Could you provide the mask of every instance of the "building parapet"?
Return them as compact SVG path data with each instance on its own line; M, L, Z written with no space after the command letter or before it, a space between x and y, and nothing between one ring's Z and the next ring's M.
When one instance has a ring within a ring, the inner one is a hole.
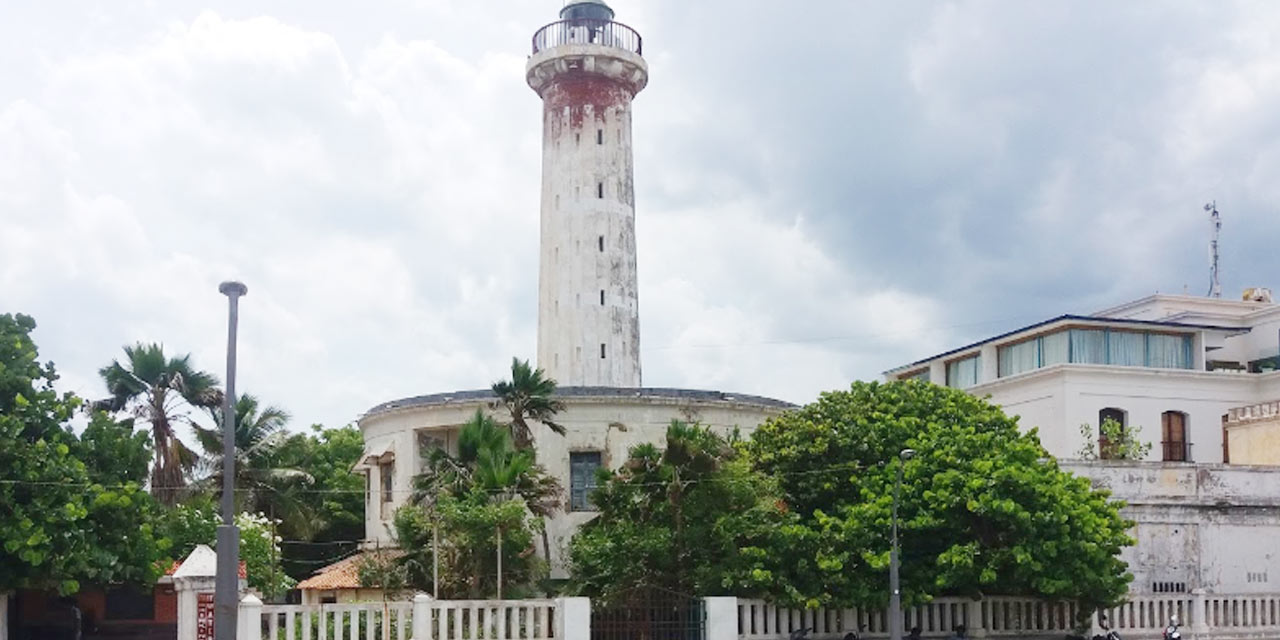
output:
M1271 420L1280 417L1280 400L1229 409L1227 416L1227 425L1248 423L1265 420Z

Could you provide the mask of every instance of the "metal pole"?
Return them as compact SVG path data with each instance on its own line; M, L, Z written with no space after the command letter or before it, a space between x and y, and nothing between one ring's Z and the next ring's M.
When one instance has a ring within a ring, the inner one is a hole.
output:
M234 523L234 479L236 418L234 409L235 404L236 345L238 317L238 299L247 293L247 287L240 282L228 281L220 284L219 291L229 298L229 314L227 356L227 378L222 410L223 466L222 508L223 524L217 528L217 560L215 590L215 640L236 640L238 605L239 532Z
M433 527L433 599L439 600L439 516L436 512Z
M497 528L497 600L502 600L502 542L501 529L499 525Z
M890 640L902 640L902 618L899 571L898 514L899 496L905 462L915 456L914 450L904 449L900 453L893 493L891 524L890 583L890 595L889 626Z

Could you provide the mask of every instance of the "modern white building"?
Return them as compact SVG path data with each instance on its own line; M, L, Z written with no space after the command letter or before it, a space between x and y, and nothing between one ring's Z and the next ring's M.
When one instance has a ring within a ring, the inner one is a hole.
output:
M1113 417L1128 428L1141 427L1141 437L1153 444L1149 460L1221 463L1230 459L1224 445L1224 423L1230 409L1280 399L1280 371L1276 371L1280 306L1267 301L1250 301L1167 295L1154 295L1090 315L1064 315L1021 328L886 371L887 379L922 379L989 397L1026 428L1037 427L1044 446L1058 458L1073 458L1085 443L1080 426L1090 424L1095 435L1102 418Z
M553 576L564 576L562 555L574 531L595 514L588 497L594 485L596 468L619 466L636 443L662 443L671 420L697 421L726 433L735 429L748 432L792 405L766 398L725 392L641 387L631 120L632 101L649 80L639 33L613 20L614 12L601 1L572 1L561 10L560 19L535 32L526 80L543 101L543 148L537 365L560 385L556 396L567 407L555 420L568 430L563 437L536 423L532 425L538 460L567 490L563 511L549 523ZM358 468L367 472L366 541L369 546L393 544L391 526L394 512L412 497L411 478L422 470L424 448L441 447L456 453L456 434L477 409L492 413L500 422L508 418L488 389L425 395L386 402L371 409L358 421L367 447Z
M1063 315L889 370L886 379L919 379L966 390L999 405L1025 429L1036 428L1043 444L1069 471L1084 476L1126 502L1125 515L1138 523L1134 534L1139 544L1125 552L1137 593L1175 593L1199 588L1218 593L1262 593L1276 590L1272 579L1280 580L1280 467L1232 465L1226 429L1280 397L1280 372L1276 369L1280 347L1280 309L1265 290L1251 290L1240 300L1156 294L1087 316ZM1099 436L1100 423L1110 416L1152 445L1147 461L1082 461L1077 453Z

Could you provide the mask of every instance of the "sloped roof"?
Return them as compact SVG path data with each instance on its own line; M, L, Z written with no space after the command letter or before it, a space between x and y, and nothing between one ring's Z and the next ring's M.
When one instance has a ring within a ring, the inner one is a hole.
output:
M313 576L298 583L297 588L301 590L321 590L354 589L361 588L359 577L359 571L360 561L368 555L381 554L390 559L395 559L405 555L402 550L391 550L369 551L357 553L340 561L317 570Z
M165 572L166 576L182 577L193 576L216 576L216 552L206 545L198 545L185 560L176 560ZM245 561L239 561L238 566L238 578L247 579L247 570ZM183 568L185 563L186 569L181 575L177 575L179 570Z

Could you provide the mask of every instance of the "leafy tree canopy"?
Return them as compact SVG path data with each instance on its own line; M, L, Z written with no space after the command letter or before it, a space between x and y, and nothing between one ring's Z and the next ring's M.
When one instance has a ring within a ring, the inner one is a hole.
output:
M271 485L275 501L294 508L276 509L275 516L281 520L279 534L289 540L306 541L310 544L294 544L283 547L284 569L295 579L306 579L316 570L353 551L365 532L365 475L352 472L364 449L362 434L353 425L330 429L314 424L308 433L293 433L274 451L272 467L282 469L305 469L311 478L310 484L291 481Z
M36 325L30 316L3 314L0 323L0 506L0 590L19 588L49 588L64 593L76 593L82 582L151 584L159 575L158 561L166 543L156 535L153 526L158 506L140 487L151 452L145 434L134 434L131 421L118 423L101 413L94 414L83 436L78 438L66 424L82 401L71 394L58 394L52 385L58 379L52 364L39 364L37 347L29 335Z
M1133 523L1123 520L1106 492L1093 490L1088 481L1063 471L1041 446L1035 431L1021 434L1015 421L984 400L945 387L910 381L887 383L854 383L848 391L823 393L816 402L768 421L754 433L748 447L755 468L777 479L800 524L787 531L788 590L784 599L811 606L840 605L881 606L887 599L886 577L889 557L892 492L902 449L915 449L916 456L904 464L900 507L903 596L910 602L941 595L1015 594L1077 600L1087 605L1113 604L1123 597L1131 577L1117 554L1133 542L1125 532Z
M235 523L240 532L240 560L244 562L249 586L270 597L281 596L297 582L281 568L281 538L276 530L278 524L263 514L242 512L235 515ZM217 505L206 496L193 499L166 512L163 527L166 537L171 541L175 559L185 559L198 544L205 544L216 550L216 530L221 521Z
M777 533L789 520L774 482L751 470L746 460L723 438L703 426L675 421L668 428L666 449L650 444L634 446L627 460L616 473L600 472L601 486L591 495L600 515L583 527L570 543L572 589L581 594L615 601L646 586L694 595L724 595L759 596L777 590L784 576L775 569L784 541Z

